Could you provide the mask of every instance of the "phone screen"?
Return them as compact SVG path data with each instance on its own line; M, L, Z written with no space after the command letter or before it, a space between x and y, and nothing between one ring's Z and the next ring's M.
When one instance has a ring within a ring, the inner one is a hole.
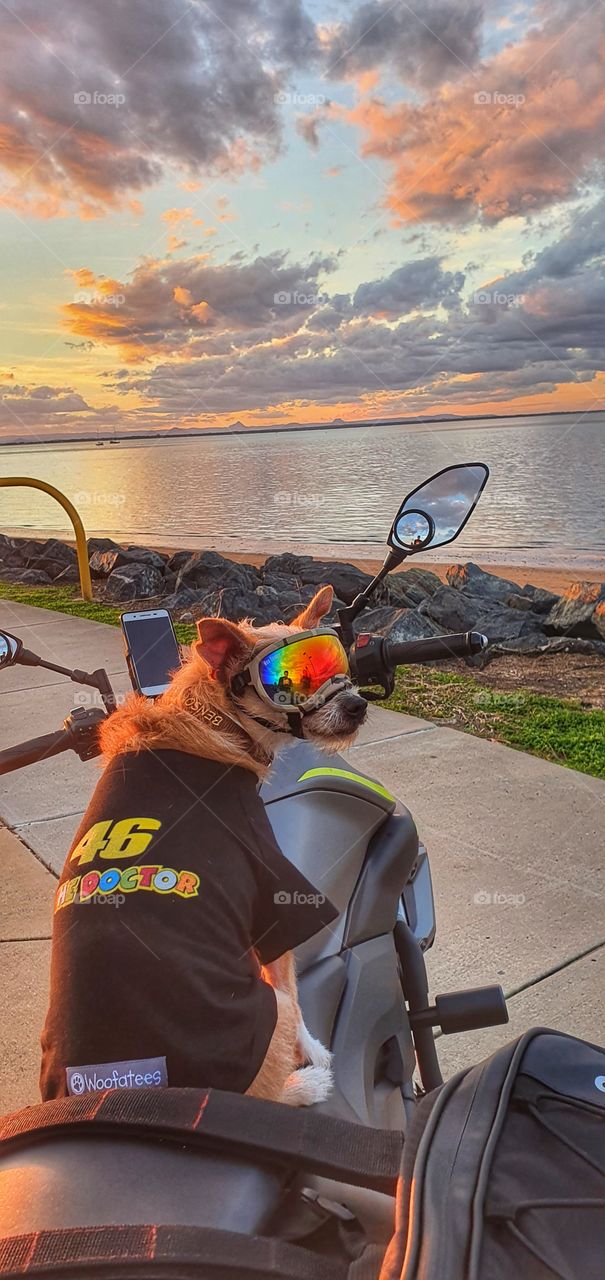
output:
M148 615L134 616L123 615L121 621L136 679L136 684L140 692L153 695L161 693L168 687L170 676L180 665L180 653L169 614L150 611Z

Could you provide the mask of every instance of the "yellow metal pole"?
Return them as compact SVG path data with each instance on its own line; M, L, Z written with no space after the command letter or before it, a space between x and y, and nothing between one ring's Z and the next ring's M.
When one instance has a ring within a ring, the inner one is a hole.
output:
M22 486L35 488L47 493L59 503L70 517L75 533L82 599L92 600L92 587L88 557L86 537L83 525L78 512L70 500L58 489L44 481L25 477L0 477L0 487L9 487Z

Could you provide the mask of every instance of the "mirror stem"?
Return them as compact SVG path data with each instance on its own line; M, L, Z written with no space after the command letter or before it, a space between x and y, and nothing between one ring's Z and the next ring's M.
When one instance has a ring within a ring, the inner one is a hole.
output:
M97 689L107 710L111 711L116 709L116 703L109 679L104 669L98 669L91 673L78 670L72 670L45 660L27 649L22 649L17 659L18 664L40 667L67 676L72 682Z
M353 621L370 603L370 597L383 579L398 565L407 557L408 553L403 550L393 548L388 551L381 569L364 590L345 608L338 611L338 617L342 643L348 650L354 642Z

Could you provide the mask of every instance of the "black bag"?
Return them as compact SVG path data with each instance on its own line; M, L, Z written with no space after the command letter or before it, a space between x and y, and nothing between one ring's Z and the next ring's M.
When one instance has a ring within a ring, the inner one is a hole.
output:
M605 1049L556 1032L536 1028L471 1069L460 1073L421 1101L404 1144L402 1170L398 1190L397 1234L388 1249L379 1280L554 1280L605 1280Z

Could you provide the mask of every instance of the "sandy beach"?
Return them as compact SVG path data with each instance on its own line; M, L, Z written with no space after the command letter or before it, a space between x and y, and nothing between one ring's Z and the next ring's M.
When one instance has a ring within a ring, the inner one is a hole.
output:
M521 586L529 584L561 594L574 582L585 581L605 581L605 571L573 570L551 567L492 564L481 561L476 561L483 570L511 580ZM344 559L368 573L377 573L383 560L351 557L327 546L314 551L318 559ZM448 562L429 561L426 557L419 556L409 560L400 572L414 564L431 570L445 583L448 565L464 562L468 557L456 557L455 551ZM262 555L239 553L226 548L214 547L232 561L249 563L259 568L268 556L284 549L276 547Z

